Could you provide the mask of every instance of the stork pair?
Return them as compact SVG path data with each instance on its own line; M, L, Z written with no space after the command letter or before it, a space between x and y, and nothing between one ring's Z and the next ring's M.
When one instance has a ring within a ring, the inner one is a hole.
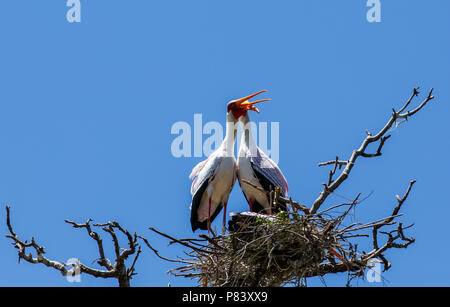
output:
M228 199L237 177L241 188L248 202L251 212L266 214L273 214L276 209L286 210L286 208L272 208L269 198L269 192L277 186L281 188L283 197L288 195L288 185L284 176L274 161L269 158L254 142L250 129L248 111L260 112L254 105L257 103L270 100L266 99L250 101L253 97L267 91L262 91L236 100L230 101L227 105L226 135L220 147L205 160L196 165L189 176L193 181L191 188L192 199L191 208L191 222L192 230L200 229L209 231L211 223L217 216L223 208L223 232L225 232L226 210ZM242 135L237 162L234 156L234 146L236 141L238 120L242 129Z

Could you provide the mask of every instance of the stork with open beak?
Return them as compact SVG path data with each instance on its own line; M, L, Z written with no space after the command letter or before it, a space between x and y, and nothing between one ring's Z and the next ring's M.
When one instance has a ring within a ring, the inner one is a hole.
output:
M249 204L250 211L259 213L272 214L276 211L281 210L286 211L287 207L272 208L269 197L269 193L277 186L282 189L281 196L286 197L289 191L287 182L283 174L275 162L266 155L255 143L252 136L249 117L247 111L252 110L259 113L259 110L253 105L257 103L271 99L264 99L252 102L248 100L266 91L261 91L244 98L237 103L243 112L239 119L242 129L242 137L238 154L237 169L238 180L242 190Z
M237 166L234 154L234 149L237 133L237 120L242 114L242 110L239 106L239 100L234 101L230 101L227 106L226 135L222 143L217 150L212 153L208 158L194 167L189 177L194 179L191 188L192 199L191 208L191 224L193 232L197 229L206 230L210 231L210 225L224 207L223 220L223 233L225 232L226 212L226 208L229 196L235 182Z

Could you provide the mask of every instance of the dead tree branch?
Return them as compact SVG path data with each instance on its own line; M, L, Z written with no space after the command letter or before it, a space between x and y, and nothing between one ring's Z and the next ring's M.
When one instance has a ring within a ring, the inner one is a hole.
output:
M85 223L78 223L67 220L64 221L78 229L86 229L87 233L97 244L99 256L97 260L97 264L105 269L98 269L87 266L78 261L74 264L69 264L62 262L51 260L45 256L44 247L37 244L33 237L30 242L20 240L18 236L13 229L11 222L10 211L10 207L6 205L7 221L7 226L10 234L5 236L13 241L13 246L18 249L19 263L21 258L30 263L36 264L40 263L60 271L63 276L73 276L84 273L99 278L116 278L120 287L129 287L131 278L136 275L135 266L137 260L141 252L140 246L137 242L137 234L132 235L117 222L110 222L103 224L97 224L91 225L92 219L88 219ZM102 239L98 233L92 230L92 227L100 227L111 236L114 245L115 253L115 260L113 264L105 255ZM117 230L127 237L128 248L121 248L116 233ZM136 254L131 266L128 270L126 266L126 261L132 254ZM35 258L32 253L27 253L27 248L35 250Z
M377 134L373 135L367 131L367 136L363 141L359 148L353 151L351 157L346 161L339 161L337 157L336 160L320 163L319 166L330 165L334 165L335 170L337 165L338 167L346 166L344 168L336 180L332 181L332 177L333 173L330 177L328 184L324 184L324 188L320 193L318 198L314 202L310 209L310 213L316 213L320 207L325 201L329 195L335 191L348 177L357 160L361 156L366 158L381 156L381 151L385 143L390 137L390 135L386 135L393 125L399 125L422 109L430 100L434 99L433 92L433 87L429 92L427 97L414 109L410 111L404 112L406 108L410 105L414 97L419 95L418 87L413 89L413 93L404 105L403 105L398 112L393 109L391 117L382 129ZM379 141L378 150L374 153L366 153L366 149L370 144ZM403 121L398 122L399 119L403 119Z

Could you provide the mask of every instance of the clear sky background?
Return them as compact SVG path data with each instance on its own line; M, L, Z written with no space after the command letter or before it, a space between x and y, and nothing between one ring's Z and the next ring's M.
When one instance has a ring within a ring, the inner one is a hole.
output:
M226 102L266 88L272 101L260 106L261 114L251 114L253 121L280 122L280 166L288 180L293 199L308 205L314 201L328 177L329 169L316 167L318 163L339 157L346 160L365 136L365 129L375 132L386 123L393 107L399 108L411 94L413 87L422 86L421 100L433 86L436 98L411 120L394 130L380 158L359 160L350 177L324 206L330 206L354 197L359 191L365 196L372 194L355 212L354 221L365 222L388 216L396 204L395 195L404 193L410 179L418 181L402 211L404 224L415 223L415 227L406 232L418 241L406 250L391 250L386 255L394 266L383 275L383 283L371 284L361 280L353 285L376 286L411 286L450 285L449 268L444 265L450 252L448 241L448 221L450 214L448 196L450 109L450 1L381 0L381 23L368 23L366 1L270 0L185 0L81 1L81 23L68 23L66 1L3 0L0 5L0 237L1 286L115 286L116 282L83 275L81 283L69 283L58 271L24 262L18 265L16 251L3 235L7 233L4 205L11 205L13 226L22 239L34 238L46 248L48 258L63 261L76 257L88 265L97 257L96 245L85 233L64 223L65 218L84 223L89 217L98 222L117 220L130 231L144 235L164 256L175 257L185 251L148 231L153 226L176 237L193 237L189 221L190 187L189 172L202 158L174 158L171 153L171 127L177 120L193 124L194 113L203 113L203 121L225 122ZM192 286L194 282L165 274L172 267L144 248L132 286ZM229 211L241 211L249 209L237 184L230 197ZM345 285L346 276L342 274L323 278L327 286ZM105 233L104 240L111 257L110 239ZM309 284L321 286L323 281L314 278Z

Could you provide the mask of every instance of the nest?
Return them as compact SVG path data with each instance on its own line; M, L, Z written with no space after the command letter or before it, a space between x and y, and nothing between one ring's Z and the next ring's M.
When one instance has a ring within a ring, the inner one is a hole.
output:
M154 231L172 240L170 243L178 243L190 249L185 253L187 257L174 260L161 257L165 260L182 263L183 265L169 271L172 275L197 279L199 285L219 287L258 287L291 285L300 286L306 285L306 278L334 273L348 273L347 286L356 277L364 276L365 270L372 267L376 261L384 264L384 270L388 270L391 266L385 255L388 250L393 249L406 248L416 240L404 235L404 230L414 225L405 226L395 220L400 216L399 211L406 199L415 181L411 181L403 197L397 196L397 205L389 216L365 224L357 223L344 224L344 220L359 202L360 193L352 202L336 205L317 213L313 213L305 206L282 197L277 193L271 193L271 202L276 209L282 203L290 207L289 213L282 211L275 215L265 215L248 212L232 213L227 234L217 235L213 232L209 236L202 234L196 239L177 239L151 228ZM358 244L354 243L354 238L367 238L366 243L370 243L373 248L366 252L358 250ZM385 240L381 239L385 235Z
M340 219L328 219L315 215L303 215L295 210L290 213L284 212L271 216L247 212L241 213L231 213L232 219L229 223L229 234L209 237L204 235L200 235L201 239L185 239L179 242L192 244L193 248L188 254L191 258L182 260L186 265L169 271L174 275L193 278L197 278L200 284L213 286L248 287L280 286L289 283L302 284L306 277L316 276L325 274L323 264L335 265L337 260L343 260L348 257L352 258L353 251L346 240L343 232L337 229ZM360 269L364 269L365 265L361 263Z
M215 240L214 253L206 257L201 257L199 268L203 278L207 280L212 286L277 286L292 280L299 280L304 277L313 275L319 270L319 265L327 259L333 259L328 250L341 250L336 232L323 230L323 221L295 215L296 219L283 212L275 216L267 216L249 213L234 214L230 223L230 234L226 237L220 237Z

